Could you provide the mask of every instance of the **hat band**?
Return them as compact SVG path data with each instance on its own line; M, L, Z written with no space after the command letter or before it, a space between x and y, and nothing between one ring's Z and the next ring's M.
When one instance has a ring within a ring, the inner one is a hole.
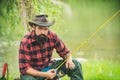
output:
M40 24L48 24L48 22L45 22L35 21L35 23Z

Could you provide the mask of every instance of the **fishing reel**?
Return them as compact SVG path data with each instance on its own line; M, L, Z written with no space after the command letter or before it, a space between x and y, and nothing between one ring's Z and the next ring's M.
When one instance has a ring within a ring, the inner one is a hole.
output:
M54 76L53 80L62 80L61 77L65 76L65 74L62 70L58 70L60 71L57 71L57 73L55 77Z
M65 76L65 73L61 70L59 71L55 71L57 72L56 76L51 80L62 80L61 77ZM45 79L45 80L49 80L47 79ZM43 79L43 80L44 80L44 79Z

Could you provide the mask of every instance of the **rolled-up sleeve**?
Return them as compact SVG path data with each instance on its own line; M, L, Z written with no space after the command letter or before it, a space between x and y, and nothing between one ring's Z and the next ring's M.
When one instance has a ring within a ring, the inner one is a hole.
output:
M29 65L30 59L29 52L31 51L29 50L24 42L22 42L20 43L19 52L19 64L20 72L21 74L25 74L28 69L28 68L32 67Z

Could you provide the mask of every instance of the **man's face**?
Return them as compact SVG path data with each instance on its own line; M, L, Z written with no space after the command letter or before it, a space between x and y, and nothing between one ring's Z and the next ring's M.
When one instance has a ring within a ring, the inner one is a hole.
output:
M43 47L43 46L47 41L48 37L47 39L48 29L48 27L36 26L34 27L35 31L35 39L38 44L42 47Z
M35 32L37 36L42 35L40 34L45 35L47 36L49 27L48 29L48 27L36 26L35 28Z

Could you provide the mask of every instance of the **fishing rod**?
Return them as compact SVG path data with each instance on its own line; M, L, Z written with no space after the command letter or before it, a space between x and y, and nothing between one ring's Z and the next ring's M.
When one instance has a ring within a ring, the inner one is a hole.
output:
M88 44L89 41L101 30L112 20L120 13L120 9L117 11L109 18L99 27L98 28L95 32L94 32L85 40L80 44L80 47L79 45L71 55L75 54L77 51L87 44ZM64 60L63 60L62 64L61 62L59 66L56 66L58 67L54 70L57 70L66 62L69 57L68 57Z

